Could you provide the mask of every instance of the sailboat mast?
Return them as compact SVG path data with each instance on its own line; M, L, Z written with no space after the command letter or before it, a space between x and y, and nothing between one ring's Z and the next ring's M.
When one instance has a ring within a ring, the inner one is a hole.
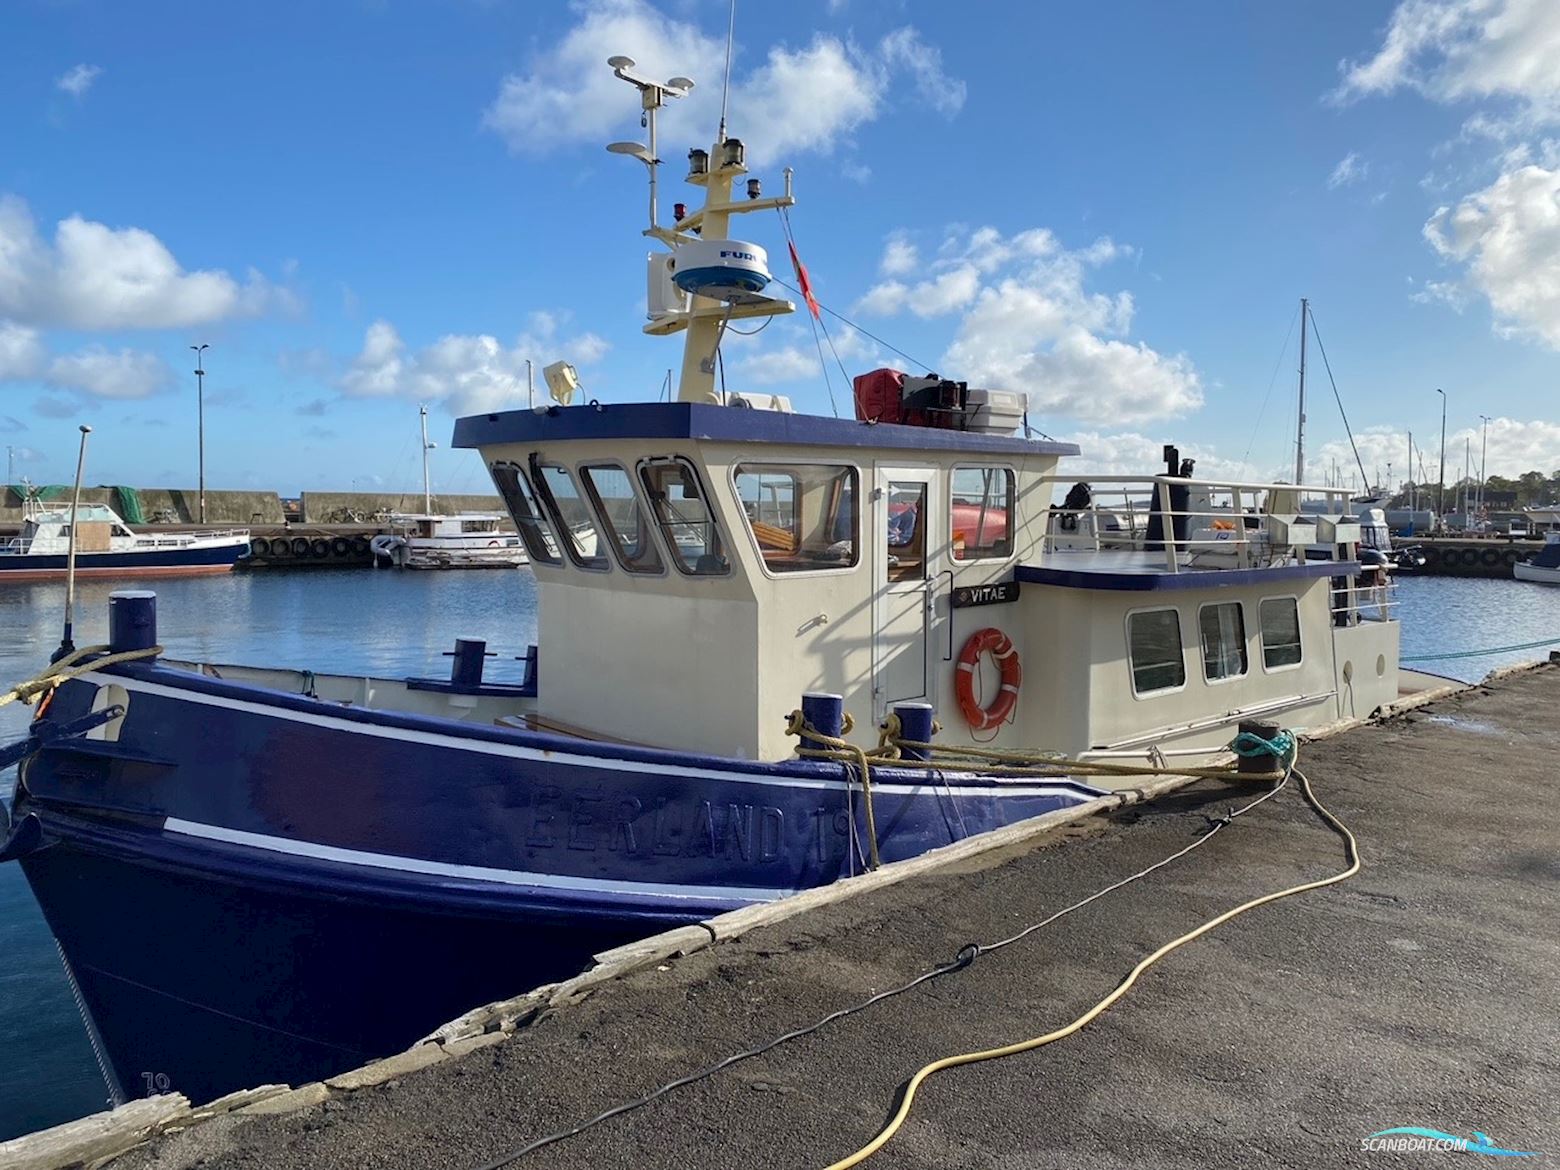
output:
M1305 407L1308 299L1302 297L1300 311L1301 321L1298 409L1295 469L1295 484L1303 484L1305 475L1305 454L1304 450L1306 418Z
M424 404L420 409L423 484L424 488L424 515L431 514L431 495L428 453L431 446L428 440L427 431L427 409Z

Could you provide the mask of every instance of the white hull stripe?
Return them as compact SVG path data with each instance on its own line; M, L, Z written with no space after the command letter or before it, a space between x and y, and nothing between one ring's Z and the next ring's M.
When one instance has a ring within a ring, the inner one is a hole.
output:
M166 832L318 860L399 872L491 882L503 885L565 890L650 899L674 898L770 901L798 892L791 889L655 883L573 877L450 863L343 848L243 831L169 817L162 826Z
M581 756L554 749L544 749L351 720L201 692L125 677L93 673L79 677L100 686L113 685L134 693L143 693L370 737L537 762L641 774L650 769L664 770L668 766L657 762L648 763L607 756ZM958 796L996 795L1007 797L1077 796L1077 792L1058 784L1015 785L1006 783L973 785L959 784L958 779L971 773L946 772L921 785L872 782L875 792L899 796L947 794ZM706 780L822 790L838 790L842 780L721 771L676 763L669 767L677 776Z

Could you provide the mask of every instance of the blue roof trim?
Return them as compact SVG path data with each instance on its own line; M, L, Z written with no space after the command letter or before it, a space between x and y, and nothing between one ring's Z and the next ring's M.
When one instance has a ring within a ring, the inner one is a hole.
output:
M1173 574L1166 571L1143 573L1118 573L1021 565L1016 568L1016 578L1021 582L1072 588L1123 591L1167 591L1232 587L1281 581L1334 576L1354 576L1362 567L1358 561L1325 561L1247 570L1185 570Z
M695 403L635 403L618 405L551 407L544 411L517 410L457 419L452 445L468 449L493 444L608 439L681 439L812 446L968 452L973 455L1063 456L1080 454L1077 444L890 424L870 424L855 420Z

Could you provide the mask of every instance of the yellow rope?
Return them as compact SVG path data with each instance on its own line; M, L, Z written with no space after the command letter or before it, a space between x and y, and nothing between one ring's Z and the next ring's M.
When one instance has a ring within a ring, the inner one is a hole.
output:
M1332 876L1294 886L1250 900L1224 912L1162 946L1140 961L1108 995L1067 1025L1031 1039L999 1047L945 1057L921 1067L907 1083L899 1108L892 1118L872 1141L847 1157L831 1164L826 1170L849 1170L871 1157L894 1137L910 1113L918 1088L929 1077L942 1070L1028 1052L1077 1033L1121 999L1147 969L1172 952L1252 909L1292 896L1340 883L1361 871L1361 862L1355 837L1347 827L1319 801L1305 776L1296 770L1305 799L1329 825L1345 838L1349 867Z
M844 738L823 734L808 722L800 709L796 709L789 715L786 733L829 745L826 749L796 747L796 754L805 758L842 760L855 763L860 770L868 843L868 864L871 869L877 869L881 863L879 853L868 753L864 749ZM843 730L847 735L854 726L854 718L846 711L843 720Z
M66 681L86 673L119 663L159 656L164 650L160 645L144 649L107 654L87 662L81 661L89 655L103 654L110 649L107 645L94 645L80 648L52 663L36 676L15 685L0 695L0 708L18 700L29 703Z

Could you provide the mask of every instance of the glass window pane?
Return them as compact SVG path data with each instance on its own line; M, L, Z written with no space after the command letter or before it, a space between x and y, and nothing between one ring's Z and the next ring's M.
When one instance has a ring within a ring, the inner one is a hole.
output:
M632 480L626 470L614 464L600 464L580 467L582 482L622 567L629 572L655 574L664 573L664 563L651 535L648 521L633 488Z
M1259 620L1264 662L1266 669L1297 665L1302 661L1302 651L1297 603L1294 598L1273 598L1262 600L1259 610Z
M567 469L559 465L540 464L541 486L562 525L563 546L574 563L582 568L599 571L610 567L592 513L577 488L573 477Z
M509 511L526 546L529 557L533 562L555 565L562 563L550 524L535 497L530 484L519 467L511 463L494 463L490 469L493 480Z
M890 482L888 489L888 510L887 531L888 565L887 576L890 581L925 580L927 565L925 551L926 541L925 520L927 513L927 485L919 482Z
M856 470L842 465L740 465L735 472L735 485L748 523L767 568L773 572L812 571L853 568L859 561Z
M1239 602L1203 606L1198 613L1205 679L1211 681L1242 676L1247 672L1247 658L1242 608Z
M730 571L719 530L706 500L696 470L685 460L678 458L646 462L640 466L641 479L655 519L680 571L690 575L724 575Z
M1010 556L1013 548L1012 529L1015 496L1015 480L1011 470L997 467L966 467L953 470L951 482L951 519L953 556L957 561Z
M1178 612L1172 609L1132 613L1128 620L1129 649L1134 691L1139 694L1180 687L1186 682Z

